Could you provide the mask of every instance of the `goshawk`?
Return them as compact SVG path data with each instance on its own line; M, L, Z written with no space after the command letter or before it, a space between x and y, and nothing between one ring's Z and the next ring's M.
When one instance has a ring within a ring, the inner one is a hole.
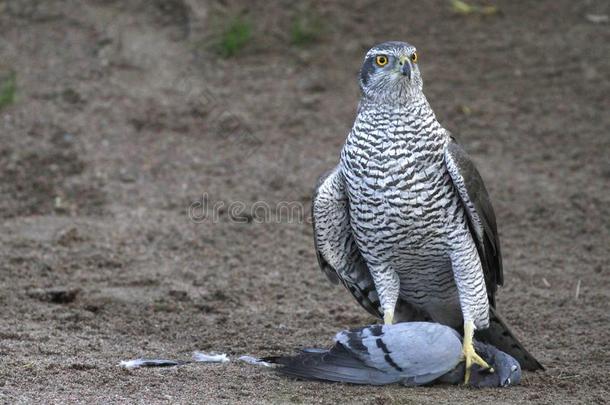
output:
M316 189L312 206L315 246L321 268L334 283L341 281L363 307L389 324L395 321L434 321L463 331L463 357L466 363L466 382L472 364L487 365L474 349L472 341L475 330L478 338L515 357L524 369L533 370L543 368L521 345L495 312L495 291L503 282L502 260L494 210L483 182L472 161L452 136L438 121L425 96L415 47L405 42L386 42L373 47L365 56L359 78L362 95L355 121L342 150L339 165L321 178Z

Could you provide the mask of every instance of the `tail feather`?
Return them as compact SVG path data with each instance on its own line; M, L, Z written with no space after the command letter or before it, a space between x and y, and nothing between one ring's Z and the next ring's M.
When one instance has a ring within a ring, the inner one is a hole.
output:
M522 368L529 371L544 370L544 368L539 361L534 358L524 347L513 334L508 326L497 313L493 307L490 307L490 325L488 329L475 331L475 335L476 339L485 342L494 346L500 350L514 357L520 364Z

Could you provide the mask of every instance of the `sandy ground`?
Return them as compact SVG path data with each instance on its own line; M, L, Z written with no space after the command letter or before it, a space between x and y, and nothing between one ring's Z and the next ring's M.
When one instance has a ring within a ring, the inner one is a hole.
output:
M296 7L287 2L213 3L193 0L149 1L19 1L0 1L0 80L16 71L17 99L0 113L0 402L343 403L602 403L608 400L609 354L610 128L610 24L586 16L610 14L608 1L497 1L500 12L490 16L456 15L447 1L309 3ZM480 167L495 204L504 251L506 285L498 292L498 308L533 354L547 367L547 372L526 374L522 386L504 390L477 390L458 387L363 387L287 380L263 370L239 363L128 371L117 367L119 360L144 356L188 358L193 349L258 355L287 353L301 346L327 345L336 331L373 322L344 289L330 285L318 269L312 245L312 233L307 218L282 219L282 202L307 211L316 177L334 165L355 113L358 96L356 75L363 54L372 44L391 39L407 40L419 47L426 93L441 122L457 135ZM252 23L252 40L231 59L210 52L215 28L239 11ZM291 20L305 11L322 21L318 40L303 46L290 45ZM204 196L215 215L196 213Z

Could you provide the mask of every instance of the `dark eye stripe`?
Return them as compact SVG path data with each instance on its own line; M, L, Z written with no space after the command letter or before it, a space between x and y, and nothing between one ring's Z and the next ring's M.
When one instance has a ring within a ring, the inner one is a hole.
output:
M365 86L367 85L371 74L375 71L375 57L370 57L365 60L365 61L361 69L360 76L361 83Z

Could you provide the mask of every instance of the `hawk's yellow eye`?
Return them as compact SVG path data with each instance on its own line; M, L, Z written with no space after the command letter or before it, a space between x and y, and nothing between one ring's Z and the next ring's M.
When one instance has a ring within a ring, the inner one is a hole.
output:
M388 57L384 55L380 55L376 57L376 64L381 67L385 66L388 62Z
M411 60L413 63L417 63L418 59L418 55L415 51L411 56Z

